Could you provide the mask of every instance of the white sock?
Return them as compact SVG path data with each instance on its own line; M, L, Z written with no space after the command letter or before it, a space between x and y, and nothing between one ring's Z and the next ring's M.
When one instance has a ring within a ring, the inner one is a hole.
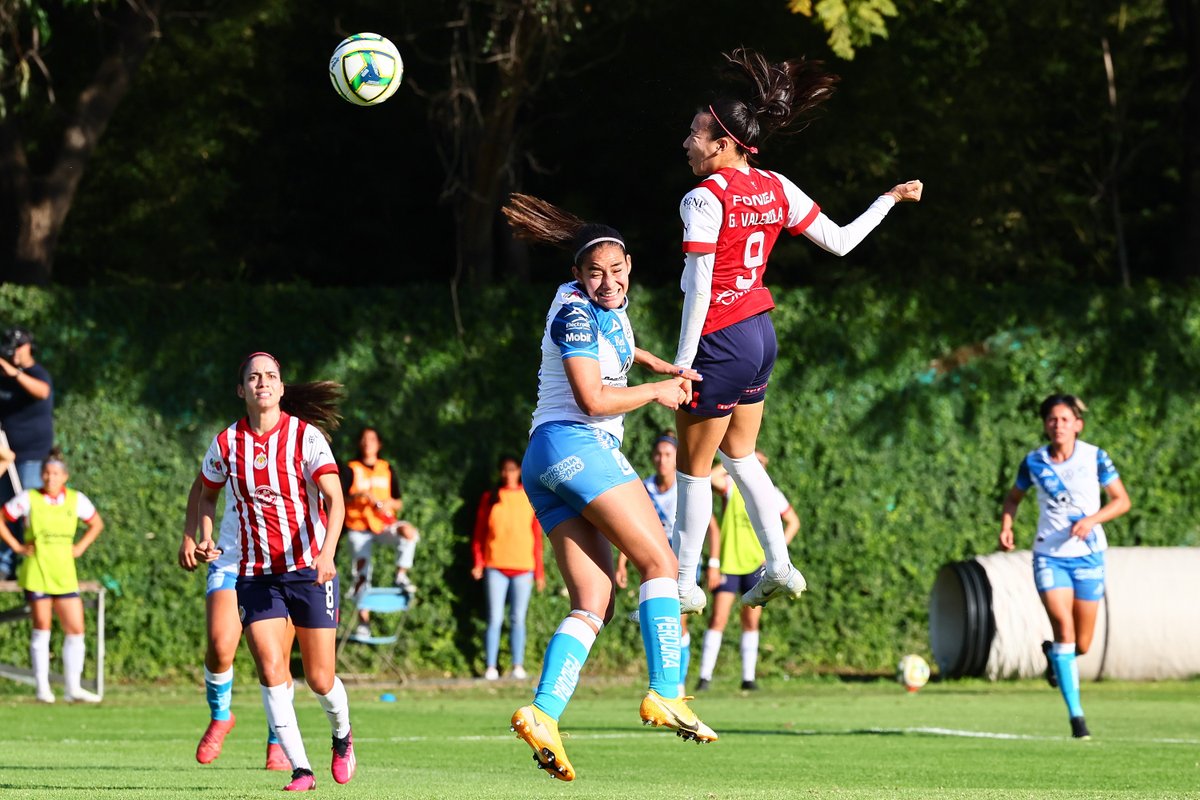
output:
M269 687L260 684L263 703L269 723L274 730L294 770L305 769L311 771L311 767L299 729L292 699L292 689L287 683Z
M743 631L741 636L740 647L742 666L742 681L755 681L759 641L760 635L758 631Z
M205 666L204 670L205 682L221 685L231 682L234 677L234 672L232 667L223 672L217 673L212 672Z
M397 569L403 569L407 570L413 566L416 546L420 539L419 535L411 539L407 539L403 535L397 534L399 538L397 542L397 556L396 565Z
M30 646L31 664L36 683L36 690L40 695L50 691L49 674L49 660L50 630L32 629L31 634Z
M75 694L81 689L81 678L84 664L85 650L84 634L64 635L63 652L63 661L65 690L69 696Z
M324 695L316 695L330 722L332 734L339 739L345 738L351 731L347 693L341 680L335 676L333 686L329 693Z
M678 582L681 597L696 585L696 571L712 514L712 490L709 477L696 477L677 471L677 508L674 537L678 545Z
M708 629L704 633L698 678L711 681L723 637L723 631Z
M781 578L786 576L791 566L784 534L777 493L771 479L754 453L740 458L732 458L721 452L720 459L737 486L744 500L748 517L766 555L766 574L772 577Z

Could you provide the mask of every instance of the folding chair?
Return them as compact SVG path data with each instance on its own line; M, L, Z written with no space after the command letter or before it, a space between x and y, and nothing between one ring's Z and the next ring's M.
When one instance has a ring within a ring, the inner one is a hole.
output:
M380 657L403 684L407 678L393 657L404 622L404 614L410 605L410 596L398 587L368 587L350 600L348 608L344 608L342 617L346 625L340 637L337 649L337 660L341 665L347 644L351 642L363 644L376 649ZM366 611L373 614L398 615L393 633L379 636L360 637L354 635L358 611Z

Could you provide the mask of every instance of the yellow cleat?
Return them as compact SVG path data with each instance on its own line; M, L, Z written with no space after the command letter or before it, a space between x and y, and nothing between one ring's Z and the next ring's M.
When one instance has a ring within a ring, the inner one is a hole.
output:
M667 727L675 730L681 738L702 743L712 742L718 740L718 735L700 720L686 703L693 697L682 697L675 699L666 698L651 689L642 702L640 708L640 715L644 725Z
M539 709L530 705L519 708L513 715L511 721L512 730L533 749L535 761L539 769L544 769L551 777L566 781L575 779L575 773L571 764L567 757L559 734L557 722Z

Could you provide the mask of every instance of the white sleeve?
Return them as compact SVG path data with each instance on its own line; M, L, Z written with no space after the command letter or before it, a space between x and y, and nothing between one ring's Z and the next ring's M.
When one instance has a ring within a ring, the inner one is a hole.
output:
M684 300L679 341L674 364L680 367L690 368L695 357L701 333L710 305L715 254L686 253L685 264L681 285L685 295Z
M329 444L322 433L316 426L309 424L305 428L302 450L304 463L309 475L314 481L322 475L331 472L337 474L337 466Z
M206 484L213 487L220 486L227 482L229 473L228 466L222 454L218 438L227 434L223 432L211 441L201 465L201 477Z
M76 510L78 519L84 522L88 522L96 515L97 511L94 505L87 496L81 492L77 492L77 506Z
M31 503L29 494L27 490L23 490L4 505L3 510L7 521L11 523L28 515L30 510Z
M839 226L822 213L818 213L817 217L803 232L806 237L827 251L839 256L844 256L857 246L873 229L879 225L896 202L892 195L884 194L875 200L857 219L845 226Z

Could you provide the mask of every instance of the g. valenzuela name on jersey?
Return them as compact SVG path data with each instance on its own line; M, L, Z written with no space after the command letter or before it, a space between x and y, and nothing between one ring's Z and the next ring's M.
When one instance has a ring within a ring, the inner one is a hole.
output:
M754 195L734 195L728 200L735 211L728 213L726 228L747 227L766 225L777 225L784 222L784 209L777 199L774 190ZM750 210L738 210L739 205L750 208Z
M633 363L635 346L633 332L626 313L628 301L619 308L611 310L595 304L575 281L560 286L547 315L546 327L542 342L542 361L539 373L538 403L533 416L531 431L544 422L561 421L582 422L605 430L620 440L623 435L623 414L594 418L584 413L577 403L562 364L568 358L582 357L598 360L603 383L608 386L623 387L627 385L627 374Z

